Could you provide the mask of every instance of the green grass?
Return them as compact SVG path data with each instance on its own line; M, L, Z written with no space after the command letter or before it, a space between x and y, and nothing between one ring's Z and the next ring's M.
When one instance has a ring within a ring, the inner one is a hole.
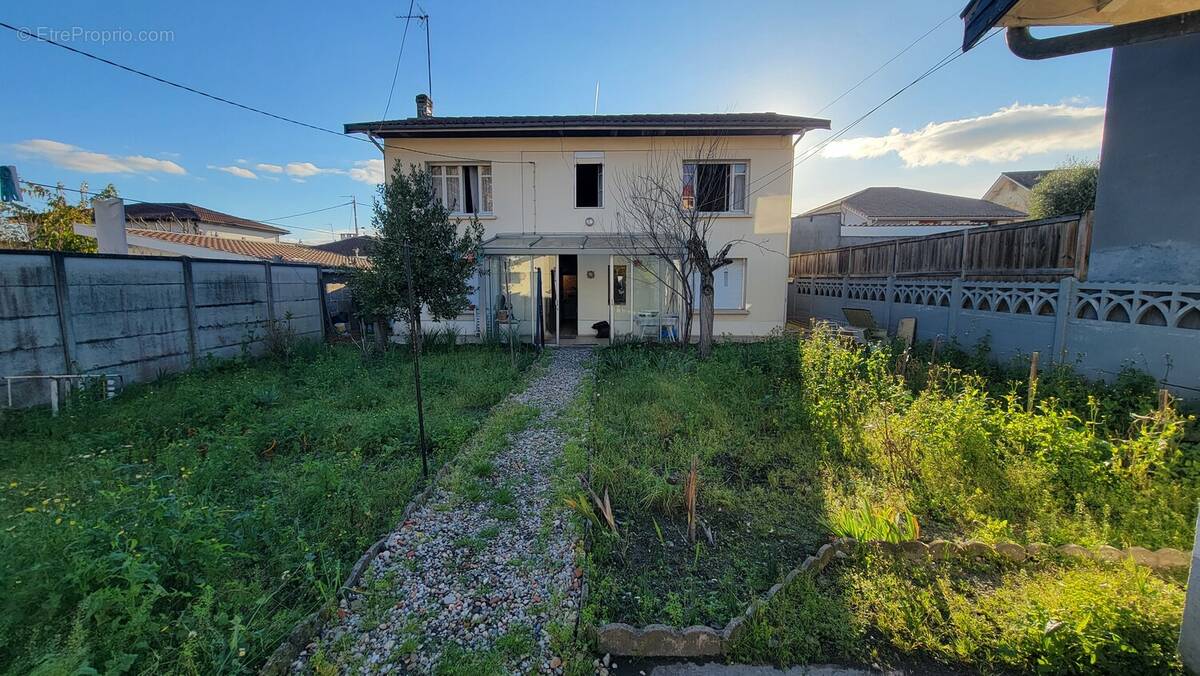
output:
M0 673L68 673L88 667L101 671L204 673L249 671L261 664L298 619L326 604L362 550L394 525L411 496L421 485L410 362L402 350L365 360L350 347L308 349L303 358L214 365L149 385L132 386L113 402L73 402L58 419L41 410L6 414L0 421L2 485L0 491ZM422 364L427 425L433 443L432 470L455 454L480 426L490 408L523 382L524 372L512 369L506 352L483 346L430 353ZM479 436L481 447L493 450L528 419L521 411L500 411Z
M917 565L888 555L873 555L848 563L835 563L816 579L802 574L754 618L732 650L734 660L784 664L838 661L899 666L938 664L970 672L1029 672L1070 674L1129 674L1176 673L1182 671L1175 650L1185 594L1181 578L1159 577L1146 568L1081 561L1042 560L1018 567L997 562L953 561Z
M1200 456L1192 421L1170 406L1157 410L1152 381L1128 371L1110 385L1082 380L1064 367L1053 368L1031 411L1007 369L993 368L976 373L881 347L862 350L821 331L802 339L778 338L756 344L719 344L707 362L675 349L626 345L599 352L594 384L568 414L569 442L558 484L559 497L576 505L579 522L589 524L588 602L582 614L586 621L721 626L839 530L897 531L895 538L912 536L1101 545L1191 548L1200 488ZM867 633L873 637L888 609L862 613L848 601L805 595L768 624L778 632L795 632L779 661L794 663L822 658L873 659L855 650ZM1154 582L1123 587L1099 586L1094 603L1149 603L1146 630L1161 633L1181 620L1172 604L1156 605ZM698 516L714 537L688 542L682 485L693 455L699 462ZM975 668L1036 669L1033 647L1001 660L987 646L964 649L958 660ZM1059 582L1077 591L1101 577L1050 566L1034 581L1003 578L1014 589ZM597 493L609 491L620 533L613 537L579 486L577 475L586 475ZM912 660L948 658L942 652L897 640L890 654ZM898 603L921 603L934 591L900 585L886 591ZM1064 645L1055 665L1090 658L1091 642ZM983 596L997 581L976 575L955 593ZM1116 625L1120 640L1140 641L1135 613ZM742 655L763 660L780 644L778 635ZM945 633L972 631L965 614L948 618ZM1143 667L1156 670L1162 664L1140 643ZM861 593L844 585L848 597Z

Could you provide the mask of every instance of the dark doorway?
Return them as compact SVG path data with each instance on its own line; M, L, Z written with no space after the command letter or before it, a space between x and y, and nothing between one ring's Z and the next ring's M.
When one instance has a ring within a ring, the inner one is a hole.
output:
M578 316L577 255L562 255L558 257L561 277L560 320L559 328L560 336L571 338L577 337Z

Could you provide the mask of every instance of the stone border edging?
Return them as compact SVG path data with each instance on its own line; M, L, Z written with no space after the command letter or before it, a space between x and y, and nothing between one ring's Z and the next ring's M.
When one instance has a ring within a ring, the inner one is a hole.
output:
M707 626L674 627L657 623L638 628L625 623L609 623L592 629L599 652L625 656L652 657L690 657L723 655L744 630L747 621L802 572L818 574L836 557L849 557L860 543L852 538L839 538L822 546L770 588L762 598L752 601L745 611L731 619L721 631ZM1025 546L1010 542L991 544L976 541L956 542L938 539L929 543L915 540L896 543L873 541L864 544L879 550L901 556L911 561L942 560L958 555L974 557L1000 557L1019 564L1031 557L1042 557L1052 553L1067 557L1116 562L1131 558L1137 563L1157 570L1188 567L1192 554L1173 548L1151 550L1137 546L1122 550L1105 544L1094 551L1072 543L1055 547L1040 542Z

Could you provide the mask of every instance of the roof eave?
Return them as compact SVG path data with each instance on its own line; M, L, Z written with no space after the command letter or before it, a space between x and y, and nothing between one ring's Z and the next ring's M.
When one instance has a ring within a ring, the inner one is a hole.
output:
M344 134L366 133L381 138L451 138L544 137L651 136L740 136L753 135L790 136L817 129L830 130L830 120L812 118L800 123L794 121L788 124L728 126L716 125L550 125L546 126L492 125L477 125L457 127L422 127L407 125L389 126L385 123L354 123L344 125Z

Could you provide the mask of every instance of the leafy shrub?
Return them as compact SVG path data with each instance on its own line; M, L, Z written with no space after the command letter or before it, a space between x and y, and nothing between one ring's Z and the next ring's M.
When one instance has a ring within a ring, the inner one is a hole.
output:
M828 526L833 533L840 537L850 537L862 542L873 541L883 541L895 543L919 539L920 535L920 528L916 517L909 513L893 509L875 508L864 501L858 509L842 509L835 511L828 521Z

